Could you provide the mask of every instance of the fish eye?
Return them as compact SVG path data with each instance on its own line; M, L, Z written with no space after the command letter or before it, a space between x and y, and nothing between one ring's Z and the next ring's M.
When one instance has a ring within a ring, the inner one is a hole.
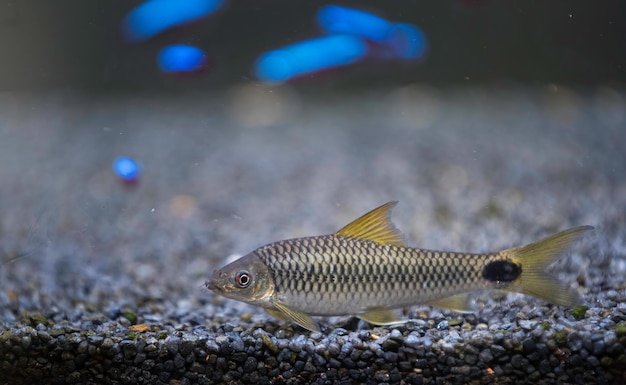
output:
M241 271L237 273L235 277L235 281L238 287L243 288L245 288L249 286L252 280L251 274L247 271Z

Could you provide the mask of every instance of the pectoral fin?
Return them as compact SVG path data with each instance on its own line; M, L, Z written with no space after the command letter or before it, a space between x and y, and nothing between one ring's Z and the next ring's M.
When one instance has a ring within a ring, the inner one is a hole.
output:
M312 331L320 331L319 327L315 321L307 314L297 309L291 307L287 305L279 303L274 303L275 309L268 310L268 313L272 314L277 313L279 318L286 319L284 318L290 319L297 324L306 329Z
M464 293L462 294L456 295L438 300L429 302L429 305L440 308L449 309L461 313L469 313L474 312L472 308L469 294Z
M357 317L369 323L377 325L387 325L401 323L407 322L399 318L391 309L385 308L370 308L364 312L357 315Z
M281 311L274 309L264 309L269 315L275 318L286 321L290 320L290 319L286 314Z

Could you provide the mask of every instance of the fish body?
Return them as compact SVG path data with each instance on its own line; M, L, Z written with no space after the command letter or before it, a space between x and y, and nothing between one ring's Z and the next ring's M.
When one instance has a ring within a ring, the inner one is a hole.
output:
M426 303L436 306L468 312L468 293L484 290L504 290L525 293L557 304L572 306L579 303L579 295L543 271L558 255L583 233L593 228L589 226L575 227L526 246L493 253L479 254L427 250L404 246L401 234L390 220L390 211L397 202L389 202L359 218L334 234L284 240L262 246L219 270L206 283L207 288L223 296L263 307L271 314L279 318L290 319L306 329L316 331L320 329L311 316L353 315L374 324L389 324L404 322L397 317L393 309Z

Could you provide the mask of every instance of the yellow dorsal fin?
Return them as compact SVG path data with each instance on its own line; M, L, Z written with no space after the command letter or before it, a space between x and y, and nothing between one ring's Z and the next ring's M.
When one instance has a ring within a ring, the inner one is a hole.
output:
M403 237L402 233L395 227L390 218L391 210L397 203L397 201L391 201L363 215L338 231L334 234L339 236L350 237L372 241L381 244L387 244L400 246L404 246Z

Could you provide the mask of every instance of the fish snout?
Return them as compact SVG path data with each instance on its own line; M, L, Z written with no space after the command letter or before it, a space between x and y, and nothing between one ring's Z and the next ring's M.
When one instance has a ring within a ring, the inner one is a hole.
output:
M209 290L213 291L214 292L220 292L224 291L223 288L223 284L221 284L225 278L225 274L217 270L213 270L213 276L205 281L205 287Z
M219 284L220 280L218 275L217 272L214 276L206 280L205 283L206 288L211 291L216 292L222 291L221 289L221 285Z

